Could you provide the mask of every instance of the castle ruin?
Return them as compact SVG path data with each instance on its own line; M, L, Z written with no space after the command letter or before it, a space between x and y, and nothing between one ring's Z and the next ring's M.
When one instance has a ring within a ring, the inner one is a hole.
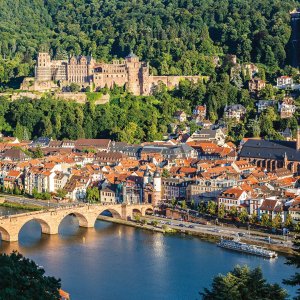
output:
M38 54L35 70L35 78L30 81L30 85L28 78L22 85L21 89L42 91L43 90L49 90L57 88L58 81L61 86L67 86L71 83L75 83L82 87L90 86L92 90L96 91L105 87L112 88L114 85L121 86L125 85L126 89L135 95L150 95L153 90L160 82L164 84L169 88L173 88L177 86L182 79L187 79L196 82L203 79L203 76L150 76L148 63L139 60L139 57L132 53L122 60L113 60L112 63L97 63L95 59L89 56L74 56L67 60L51 60L49 53L42 52Z

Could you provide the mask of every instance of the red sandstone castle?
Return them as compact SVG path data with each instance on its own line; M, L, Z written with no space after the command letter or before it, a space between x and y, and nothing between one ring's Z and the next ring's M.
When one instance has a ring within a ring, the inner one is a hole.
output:
M203 76L153 76L149 74L149 67L148 63L140 61L138 56L132 53L127 56L124 60L115 60L110 63L98 63L91 57L82 56L76 57L74 56L67 60L51 60L49 53L38 53L37 62L35 69L35 80L33 89L46 89L53 86L53 82L59 82L63 85L67 85L71 83L76 83L83 87L90 86L95 90L105 87L111 88L115 85L120 86L126 86L126 89L136 95L149 95L155 86L162 82L169 88L176 87L181 79L187 79L196 82Z

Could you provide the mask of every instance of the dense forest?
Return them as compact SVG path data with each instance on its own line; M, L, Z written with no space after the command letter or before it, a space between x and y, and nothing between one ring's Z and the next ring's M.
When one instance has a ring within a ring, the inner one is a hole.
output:
M153 74L197 74L214 75L213 55L236 54L241 62L263 63L271 73L284 65L288 57L288 44L291 32L289 11L296 7L299 1L289 0L284 1L276 0L217 0L129 0L25 0L13 1L1 0L0 5L0 83L7 82L14 78L33 74L34 60L38 50L49 50L54 58L62 58L70 54L91 54L99 60L108 61L115 57L124 57L131 50L150 63Z
M0 3L0 91L13 86L25 76L32 75L37 51L49 51L52 57L60 59L79 54L92 55L98 60L109 61L114 58L122 58L132 50L143 59L149 62L152 74L173 75L209 75L210 81L202 83L181 82L179 88L169 92L163 87L158 87L156 92L151 97L136 97L116 87L111 92L111 102L104 105L96 105L91 101L84 105L73 102L53 101L51 95L46 95L40 100L23 99L19 101L11 102L4 97L0 97L0 131L9 135L13 134L21 139L27 139L39 136L50 136L57 139L87 137L85 138L107 137L132 143L148 140L161 139L164 134L173 132L170 124L175 121L173 116L176 110L183 110L190 115L194 106L200 104L207 104L208 118L213 122L223 117L224 106L238 103L246 106L247 112L245 120L238 124L227 122L229 135L234 142L246 136L259 136L278 139L282 138L278 132L291 128L294 134L297 127L297 113L293 118L281 120L276 109L270 109L257 117L255 101L248 92L247 84L248 76L229 76L232 65L229 54L236 54L240 63L253 61L259 68L258 76L272 83L278 74L292 75L299 82L297 71L289 66L289 43L291 32L289 12L298 5L299 1L261 0L254 1L246 0L129 0L21 0L12 2L3 0ZM268 85L258 96L262 99L281 99L284 95ZM198 128L192 121L178 127L183 130L186 125L192 132ZM217 65L215 60L216 57L221 58Z
M227 122L227 126L231 140L237 142L245 136L252 137L260 136L275 139L283 139L279 132L289 128L296 134L298 113L288 119L280 119L278 111L272 108L257 116L255 102L246 88L240 88L231 83L228 75L224 74L220 77L207 83L193 83L189 81L182 81L177 89L167 90L163 85L157 88L152 96L135 96L126 92L120 87L116 87L109 92L111 98L110 102L103 105L95 105L93 99L84 104L80 104L73 101L54 100L51 95L46 95L40 100L24 98L20 100L12 102L4 96L0 97L0 131L6 135L13 135L24 141L41 136L47 136L55 139L100 138L109 138L130 143L137 143L162 139L164 135L174 133L174 113L178 110L183 110L191 115L194 107L199 104L207 104L208 116L212 122L222 119L225 105L240 103L246 107L247 113L242 123ZM177 125L177 130L185 130L188 126L192 133L199 128L194 121L188 121ZM268 98L273 91L271 86L261 92ZM281 98L282 94L278 94L273 97Z

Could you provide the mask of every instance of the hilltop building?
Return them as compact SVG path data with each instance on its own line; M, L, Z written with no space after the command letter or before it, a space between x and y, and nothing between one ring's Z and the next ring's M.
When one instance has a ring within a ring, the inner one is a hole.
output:
M179 84L180 80L185 79L197 82L203 76L152 76L149 72L149 66L147 62L140 61L139 57L131 52L125 59L119 60L113 60L112 63L97 63L95 59L90 56L84 56L72 57L67 60L52 60L49 53L44 52L38 54L35 70L35 78L31 81L25 79L20 89L33 90L50 90L58 88L57 82L62 87L67 86L71 83L75 83L83 87L90 86L92 90L97 90L106 87L111 88L115 85L120 86L124 86L135 95L149 95L159 83L163 83L169 88L174 88Z

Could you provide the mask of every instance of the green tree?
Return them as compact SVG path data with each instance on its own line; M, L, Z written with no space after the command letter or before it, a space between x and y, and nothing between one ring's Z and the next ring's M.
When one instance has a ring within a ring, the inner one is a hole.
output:
M290 228L293 226L293 219L290 213L287 213L286 218L284 225L285 227Z
M64 199L66 197L67 193L67 191L63 189L58 189L56 192L57 196L60 198Z
M191 135L201 127L197 125L195 121L191 121L189 124L190 131L190 135Z
M69 87L71 93L72 92L79 92L80 90L80 86L79 85L75 83L71 83Z
M195 201L196 200L192 199L190 205L191 209L195 209Z
M9 255L5 254L0 254L0 299L25 299L36 300L40 299L51 300L60 299L59 292L60 286L61 288L60 280L53 277L45 276L45 272L43 268L38 267L35 262L24 257L20 253L14 252Z
M32 191L32 194L33 198L39 199L40 197L40 193L38 193L38 191L35 187Z
M265 214L262 215L261 220L261 225L264 226L269 227L271 224L270 220L269 215L265 213Z
M13 190L13 194L17 195L21 195L21 191L18 186L15 186Z
M140 222L141 220L141 218L139 214L135 214L134 217L134 219L136 222Z
M299 237L300 228L296 228L297 232L296 236L293 242L294 249L293 254L288 257L286 263L287 265L291 265L295 266L298 270L300 267L300 235ZM287 279L283 280L283 283L290 286L297 287L297 295L294 299L300 300L300 274L297 270L294 275Z
M258 217L256 212L252 212L254 213L250 216L250 223L255 224L258 222Z
M154 220L151 222L152 226L157 227L158 223L158 221L156 220Z
M281 214L275 214L277 215L273 218L272 223L272 227L275 228L280 228L282 224L282 219L280 215Z
M51 194L48 192L44 192L40 194L40 198L43 200L50 200L51 198Z
M218 204L214 201L209 201L207 205L207 210L208 214L212 215L216 215L217 205Z
M207 212L207 208L204 202L200 202L198 208L199 213L206 213Z
M35 150L31 151L33 152L33 157L36 158L42 158L44 155L42 150L40 146L38 146Z
M233 218L237 217L238 216L238 212L236 207L234 206L232 206L229 211L229 215Z
M187 205L185 200L184 199L181 203L181 208L183 209L187 209Z
M238 216L242 223L244 223L248 221L249 220L249 216L247 211L246 209L242 209L240 213L239 212Z
M100 200L100 193L98 188L96 187L89 187L91 188L87 188L86 193L86 199L89 200L87 201L92 203L95 202L99 202Z
M165 178L169 178L170 177L170 173L167 169L163 169L162 173L162 177Z
M224 218L225 216L225 212L226 214L225 209L225 207L223 203L218 207L218 217L220 218Z
M274 87L270 84L266 84L265 88L263 89L259 92L259 96L263 99L273 99L275 94Z
M177 202L175 198L172 198L171 202L173 209L175 207Z
M29 138L29 134L28 129L24 126L23 126L18 123L15 128L14 132L14 136L18 138L20 141L24 141L26 140L28 141L30 137Z
M226 275L217 275L213 280L211 289L206 288L200 294L203 300L222 300L224 299L237 300L241 299L246 300L274 299L278 300L282 300L287 299L287 295L286 291L277 284L271 284L267 282L263 277L262 272L260 268L256 268L251 270L246 266L242 267L236 266L233 271L230 272Z

